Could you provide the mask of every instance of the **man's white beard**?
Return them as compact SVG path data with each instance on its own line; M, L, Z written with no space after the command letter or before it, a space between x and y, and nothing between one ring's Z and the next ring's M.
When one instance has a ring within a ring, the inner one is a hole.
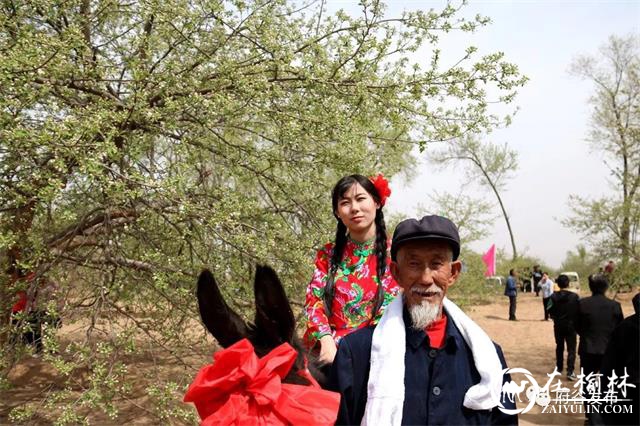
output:
M418 305L407 306L412 320L412 328L419 330L423 330L433 323L440 316L441 310L441 303L433 304L425 300Z

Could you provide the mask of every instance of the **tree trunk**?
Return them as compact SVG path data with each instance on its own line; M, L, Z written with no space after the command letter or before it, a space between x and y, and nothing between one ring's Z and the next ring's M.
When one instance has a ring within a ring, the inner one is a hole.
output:
M513 255L511 260L515 261L518 257L513 233L507 213L500 196L497 190L490 180L489 183L497 198L501 208L509 232Z
M494 183L486 172L484 168L477 159L471 159L479 168L481 170L487 181L497 198L507 226L509 232L512 249L512 260L515 261L518 257L514 236L507 213L502 200L496 187Z

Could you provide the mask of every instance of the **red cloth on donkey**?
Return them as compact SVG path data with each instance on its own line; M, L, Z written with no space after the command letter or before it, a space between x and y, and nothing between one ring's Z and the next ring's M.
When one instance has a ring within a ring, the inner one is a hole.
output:
M321 389L317 383L307 386L282 383L282 379L286 376L295 361L297 353L289 344L285 343L273 349L270 353L259 359L256 355L252 345L247 339L243 339L233 345L214 354L214 363L206 366L201 369L185 394L184 401L195 403L203 425L277 425L296 424L333 425L336 419L340 400L340 394Z

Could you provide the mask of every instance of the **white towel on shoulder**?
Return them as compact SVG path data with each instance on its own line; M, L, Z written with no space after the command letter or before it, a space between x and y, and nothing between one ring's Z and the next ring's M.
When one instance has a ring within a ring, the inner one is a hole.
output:
M404 398L405 354L406 336L403 318L403 297L401 292L387 307L373 333L369 376L367 390L367 402L361 425L401 425Z
M400 293L388 306L380 321L373 332L367 402L361 425L375 425L380 424L401 425L405 390L404 391L406 335L403 317L403 297ZM445 297L443 305L449 319L453 321L465 341L471 349L476 367L480 375L480 382L468 389L464 399L464 406L476 410L487 410L496 407L499 403L502 381L502 366L493 343L487 334L457 306Z

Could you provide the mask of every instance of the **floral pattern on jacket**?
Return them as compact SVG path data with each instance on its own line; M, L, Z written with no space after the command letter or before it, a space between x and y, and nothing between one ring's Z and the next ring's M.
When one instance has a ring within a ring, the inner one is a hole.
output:
M398 293L398 285L392 277L389 269L390 255L387 256L387 266L382 281L384 292L384 299L381 307L371 320L379 280L377 273L377 261L375 253L375 241L359 243L349 239L345 245L342 261L338 266L334 279L334 297L331 309L331 317L327 317L325 309L324 296L328 275L329 266L334 244L330 243L318 251L315 261L315 270L307 288L305 308L307 317L307 329L303 338L309 347L313 347L320 338L326 335L331 335L337 343L344 336L360 328L377 323L386 307Z

